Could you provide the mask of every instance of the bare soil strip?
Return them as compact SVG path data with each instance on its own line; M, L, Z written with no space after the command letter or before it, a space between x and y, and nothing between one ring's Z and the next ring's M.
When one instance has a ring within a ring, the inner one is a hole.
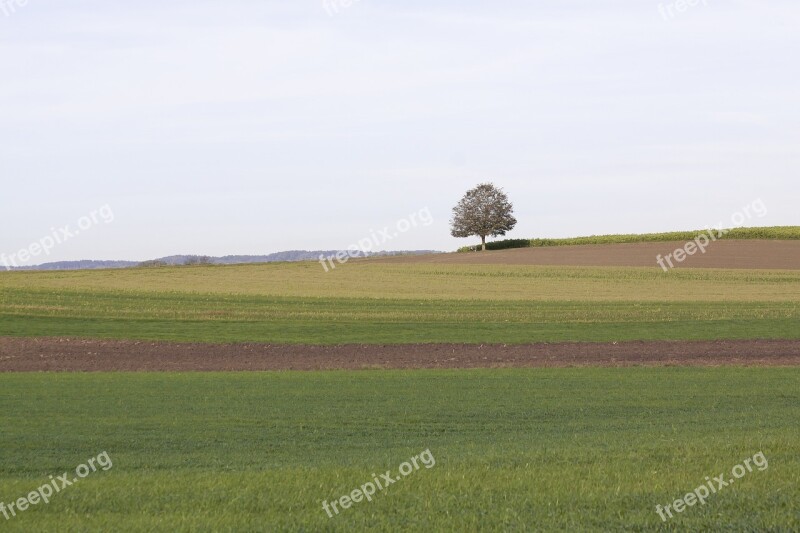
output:
M723 240L709 243L704 254L697 250L680 262L674 259L674 251L685 246L686 242L669 242L587 245L526 248L481 252L454 253L372 258L367 261L384 263L532 265L555 266L608 266L661 268L657 262L658 254L665 258L673 253L672 263L675 268L781 269L785 270L800 269L800 240ZM669 261L663 262L669 269Z
M417 369L428 368L451 369L516 367L631 366L800 366L800 341L786 340L702 341L642 341L611 343L542 343L523 345L422 344L410 345L351 345L329 346L252 344L211 344L57 338L26 338L0 337L0 372L77 372L118 371L122 372L320 370L349 369Z

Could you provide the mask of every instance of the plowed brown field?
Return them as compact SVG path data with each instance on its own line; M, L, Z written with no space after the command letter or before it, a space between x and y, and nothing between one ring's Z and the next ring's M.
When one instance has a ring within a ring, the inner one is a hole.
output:
M739 365L744 366L800 366L800 341L770 340L734 341L641 341L615 343L543 343L524 345L473 345L451 344L309 346L297 345L233 344L228 345L54 338L22 338L0 337L0 372L123 371L225 371L372 369L533 367L672 365L697 366Z
M655 259L659 254L665 257L686 245L686 241L673 242L585 245L526 248L481 252L454 253L391 257L370 259L370 261L400 263L541 265L564 266L614 266L659 267ZM782 269L800 269L800 241L738 240L723 240L710 243L703 254L698 251L681 262L672 261L676 268Z

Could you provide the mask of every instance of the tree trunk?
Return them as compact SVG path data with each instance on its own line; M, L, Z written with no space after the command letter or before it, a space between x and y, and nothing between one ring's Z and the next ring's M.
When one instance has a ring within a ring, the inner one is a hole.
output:
M486 236L481 235L482 243L482 251L486 251Z

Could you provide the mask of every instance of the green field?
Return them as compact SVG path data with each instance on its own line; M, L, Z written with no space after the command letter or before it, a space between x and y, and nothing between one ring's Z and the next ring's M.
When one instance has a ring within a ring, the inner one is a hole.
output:
M97 472L6 522L0 514L0 529L12 531L546 531L619 530L790 531L800 529L800 369L796 368L661 368L499 369L493 370L139 374L0 374L0 502L9 503L104 451L114 460L112 469ZM354 260L327 274L317 263L187 267L66 272L0 272L0 335L324 344L352 343L592 341L652 339L800 339L800 271L693 270L469 265L416 265ZM752 472L665 523L656 514L656 505L666 505L760 452L770 461L767 469ZM437 461L330 519L321 504L335 500L427 449Z
M306 263L65 272L0 272L0 335L155 339L180 341L338 344L342 343L483 342L512 343L571 340L588 341L691 339L800 338L800 271L684 270L665 273L656 268L597 268L577 267L396 265L355 260L328 274L317 263Z
M417 531L524 530L682 530L788 530L800 528L797 503L800 491L800 372L796 369L723 368L589 369L550 370L404 371L303 373L0 375L0 502L19 497L106 450L114 468L92 474L53 498L2 524L3 531L75 530L88 531L335 531L412 529ZM654 505L669 503L760 451L768 458L768 469L751 473L663 525ZM329 519L320 502L344 495L428 448L437 464L415 472L374 496Z

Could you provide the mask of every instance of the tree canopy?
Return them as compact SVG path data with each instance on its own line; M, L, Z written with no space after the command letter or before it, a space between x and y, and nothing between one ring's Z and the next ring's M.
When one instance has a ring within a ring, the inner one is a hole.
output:
M459 238L477 236L481 238L482 249L486 250L486 236L503 236L515 226L517 221L513 214L513 207L504 191L491 183L483 183L467 191L464 196L453 209L453 217L451 221L451 236Z

